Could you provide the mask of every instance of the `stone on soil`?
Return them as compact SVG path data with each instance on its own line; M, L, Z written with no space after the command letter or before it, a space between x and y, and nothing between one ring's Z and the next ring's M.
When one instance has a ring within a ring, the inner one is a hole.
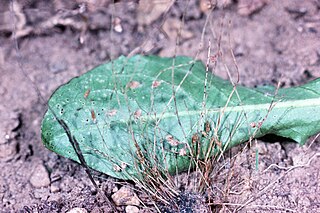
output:
M77 208L74 208L68 211L67 213L87 213L88 212L85 208L81 208L75 207Z
M128 213L139 213L139 208L135 206L128 205L127 207L126 205L125 212Z
M50 184L50 180L48 172L44 166L45 165L39 164L35 167L35 168L30 178L30 182L33 186L37 188L49 186Z
M112 195L112 198L114 202L117 206L128 205L132 205L137 206L141 203L140 202L137 196L133 191L133 190L128 187L124 186L123 186L116 192Z

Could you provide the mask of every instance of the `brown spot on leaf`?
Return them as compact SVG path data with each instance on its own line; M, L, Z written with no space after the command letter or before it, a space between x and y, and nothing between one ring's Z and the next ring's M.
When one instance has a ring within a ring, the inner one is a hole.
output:
M166 139L170 145L175 146L179 145L180 142L178 140L174 139L172 135L168 135L167 134Z
M90 89L89 89L84 93L84 97L85 99L89 96L90 92Z
M128 165L124 162L121 163L121 168L124 169L126 169Z
M134 116L135 119L139 119L141 117L142 113L141 109L139 109L135 111Z
M152 88L156 88L160 86L161 84L161 82L159 81L153 81L152 86Z
M117 114L117 110L115 109L113 109L108 112L107 113L108 116L115 116Z
M91 116L94 123L96 122L96 116L94 110L91 110Z
M113 166L113 170L117 172L120 172L121 171L121 167L115 164Z
M141 84L137 81L130 81L127 85L127 87L131 89L135 89L139 87L140 85Z
M188 153L186 153L186 148L182 148L181 150L180 148L179 155L180 156L184 156Z
M257 123L254 122L250 123L250 126L253 128L257 127L256 126L256 124Z

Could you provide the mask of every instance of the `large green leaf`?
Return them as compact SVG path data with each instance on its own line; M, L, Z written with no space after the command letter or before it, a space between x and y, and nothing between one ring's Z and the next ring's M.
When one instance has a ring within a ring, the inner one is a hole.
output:
M212 155L219 150L231 147L246 141L253 135L257 138L270 133L293 139L302 145L308 137L320 131L320 79L316 80L302 86L279 90L275 97L275 88L269 87L254 89L237 86L237 91L233 93L233 86L229 82L207 73L207 79L204 65L187 57L165 58L138 55L130 58L121 57L114 61L97 67L83 75L74 79L57 89L50 99L48 104L52 109L47 111L42 123L42 136L43 142L47 148L63 156L78 161L78 158L69 141L65 131L57 121L51 110L55 112L59 118L65 121L75 138L79 143L87 164L92 168L112 176L123 179L143 178L146 167L157 167L172 174L189 169L191 156L203 158L208 155ZM204 102L204 85L206 85L206 97Z

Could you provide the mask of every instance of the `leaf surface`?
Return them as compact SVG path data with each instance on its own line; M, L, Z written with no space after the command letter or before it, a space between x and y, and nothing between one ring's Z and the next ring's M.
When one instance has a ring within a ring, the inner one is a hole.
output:
M101 65L79 77L75 78L58 88L51 97L48 103L50 107L60 119L64 120L79 143L87 163L91 168L120 179L142 179L146 166L159 168L172 174L187 170L195 156L202 158L213 155L222 149L229 148L249 140L250 137L260 137L270 133L292 139L303 145L308 137L320 132L320 79L311 82L299 87L279 89L275 97L275 89L270 87L253 89L240 86L234 91L231 83L209 73L207 79L204 65L200 62L187 57L165 58L138 55L130 58L121 57L109 63ZM70 143L64 130L58 123L53 115L52 111L48 110L45 115L42 122L42 139L45 146L49 149L61 155L79 162L78 158ZM204 85L206 85L206 96L204 99Z

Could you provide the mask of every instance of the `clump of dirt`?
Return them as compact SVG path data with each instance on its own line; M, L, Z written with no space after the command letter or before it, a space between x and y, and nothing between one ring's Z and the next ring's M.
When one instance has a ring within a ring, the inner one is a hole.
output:
M320 23L320 4L316 1L269 1L255 0L252 5L245 1L217 1L216 5L207 1L191 1L187 4L183 1L159 5L154 1L119 1L115 4L108 0L90 1L86 4L64 0L46 1L1 1L0 6L0 104L1 129L0 150L0 208L2 212L65 212L78 206L94 212L112 212L105 199L98 196L84 170L77 164L45 149L41 142L40 133L40 122L47 107L28 78L33 81L46 101L58 86L102 63L122 55L132 55L137 53L152 54L163 56L186 55L206 61L210 39L212 55L219 57L219 47L222 51L224 62L218 61L214 73L226 79L225 64L229 67L231 74L235 77L238 69L240 73L240 84L253 87L268 84L275 85L280 81L282 87L296 86L320 77ZM246 150L241 146L230 150L225 156L224 160L216 165L212 183L212 191L202 198L191 192L195 189L190 185L187 191L181 194L178 202L182 212L193 211L206 203L212 211L265 212L283 211L312 212L320 212L319 199L319 140L311 138L306 145L300 146L291 141L276 139L255 142ZM105 195L110 198L114 188L120 188L124 183L95 172L95 177L104 190ZM139 207L142 212L157 212L144 193L137 194L148 205ZM230 54L232 49L237 63L237 68ZM117 207L117 211L125 211L125 206ZM19 46L18 55L15 46L15 40ZM163 211L171 212L167 207ZM259 157L256 162L257 152ZM23 74L22 70L29 76Z

